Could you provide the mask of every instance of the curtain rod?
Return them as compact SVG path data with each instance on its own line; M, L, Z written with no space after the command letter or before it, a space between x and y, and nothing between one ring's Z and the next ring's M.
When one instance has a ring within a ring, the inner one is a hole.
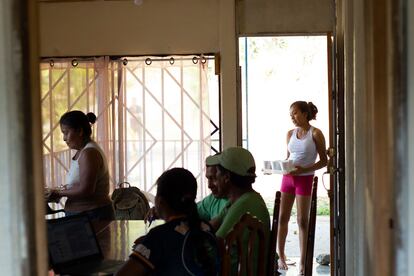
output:
M172 56L169 58L154 58L146 57L148 58L140 57L132 57L126 58L128 57L121 58L123 57L110 57L111 60L117 60L122 61L123 65L127 65L129 61L143 61L146 65L150 65L153 63L151 62L168 61L172 65L174 64L176 59ZM51 58L42 58L42 60L49 62L52 67L54 66L54 60L64 59L68 59L72 58L71 62L72 66L76 67L79 63L79 61L93 61L96 59L93 57L81 57L77 58L73 57L58 57L54 58L50 57ZM185 57L181 58L178 56L177 60L191 60L195 65L199 61L203 64L207 62L207 60L215 60L215 56L207 55L209 56L202 55L195 55L191 58Z
M154 61L163 61L168 60L175 56L178 57L187 57L185 58L179 58L182 60L191 60L195 58L199 58L203 57L208 60L212 60L215 59L215 54L211 54L209 53L207 54L203 54L173 55L175 54L167 55L157 55L135 56L109 56L110 59L113 60L127 59L137 61L144 61L149 58L150 58ZM64 59L75 59L84 61L88 61L88 60L92 61L96 58L103 57L101 56L67 56L49 57L45 56L47 57L41 57L41 60L46 60L57 59L55 60ZM188 58L188 56L193 56L193 58Z
M88 59L93 60L94 58L98 58L108 56L111 60L115 60L128 57L131 58L138 58L155 57L159 58L175 56L180 57L180 56L184 57L193 56L200 56L204 55L206 57L213 57L218 53L203 53L197 54L193 53L185 54L176 54L172 53L170 54L157 54L135 55L91 55L69 56L45 56L41 57L42 60L47 59L71 59L69 58L76 59L81 59L85 60Z
M150 65L152 62L167 61L172 65L175 61L175 59L174 57L166 58L152 58L148 57L148 58L123 58L122 60L124 65L125 65L130 61L143 61L148 65ZM216 59L214 57L201 55L202 56L195 56L192 58L177 58L180 60L192 60L192 61L195 65L200 59L201 63L206 63L207 60L212 60Z
M80 2L133 2L133 0L38 0L38 2L45 3L63 3Z

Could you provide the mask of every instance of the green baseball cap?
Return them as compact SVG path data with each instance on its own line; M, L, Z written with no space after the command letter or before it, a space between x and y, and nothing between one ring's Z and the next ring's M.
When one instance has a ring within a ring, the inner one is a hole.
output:
M210 156L206 158L206 165L209 166L220 165L226 169L238 175L243 176L256 176L255 171L255 162L254 158L251 153L247 150L243 148L239 147L232 147L225 149L222 153Z

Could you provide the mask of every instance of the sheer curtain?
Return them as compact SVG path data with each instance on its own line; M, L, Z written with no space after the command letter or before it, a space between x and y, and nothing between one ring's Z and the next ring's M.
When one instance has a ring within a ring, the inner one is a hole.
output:
M211 137L212 127L210 120L209 94L207 76L208 60L203 57L193 56L171 56L162 58L158 57L123 58L112 60L107 57L88 59L54 59L41 63L43 138L45 182L48 187L64 184L65 175L68 169L70 159L73 155L62 140L58 120L63 113L77 109L86 112L94 112L97 116L97 121L93 128L93 137L104 150L109 163L112 188L121 181L127 181L145 191L155 194L155 181L164 170L174 167L185 167L195 175L199 184L199 199L208 193L204 176L204 160L211 152Z
M183 167L189 169L197 177L199 184L199 197L204 196L207 191L204 178L204 160L211 152L211 143L210 139L211 129L209 111L209 98L207 78L207 72L208 64L206 59L199 59L192 56L172 56L163 58L155 57L131 58L122 59L117 62L118 68L118 87L118 119L122 125L118 147L120 164L117 178L127 180L144 190L155 194L154 184L157 178L163 171L173 167Z
M43 143L43 158L45 181L46 186L52 187L65 184L65 176L69 168L70 160L74 154L67 146L64 142L60 129L59 120L64 113L71 110L80 110L84 112L94 112L97 117L97 121L93 129L93 138L97 140L108 153L111 150L105 145L111 132L108 127L110 119L107 109L111 101L108 86L107 70L108 58L99 58L97 59L57 59L49 60L41 63L41 89L42 97L41 101L42 109ZM108 165L112 166L111 159Z

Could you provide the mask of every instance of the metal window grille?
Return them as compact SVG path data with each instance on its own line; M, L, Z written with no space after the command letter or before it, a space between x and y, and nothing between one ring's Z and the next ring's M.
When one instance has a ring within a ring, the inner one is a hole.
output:
M107 155L113 188L119 181L127 181L145 191L155 193L154 186L156 179L164 170L174 167L184 167L193 172L199 183L199 197L203 197L207 192L204 176L204 158L220 147L218 92L218 82L214 72L214 62L201 58L187 57L168 57L122 58L114 60L105 57L93 59L59 59L49 60L41 63L43 142L45 181L47 186L54 186L65 183L65 176L69 167L70 159L73 155L62 140L58 121L61 115L67 111L77 109L86 112L94 112L98 118L93 135L94 139L101 145Z

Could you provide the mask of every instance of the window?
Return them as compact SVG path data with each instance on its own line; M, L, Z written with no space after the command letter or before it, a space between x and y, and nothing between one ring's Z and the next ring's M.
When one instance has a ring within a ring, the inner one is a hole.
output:
M184 167L192 171L199 183L199 197L205 196L207 192L204 176L204 159L220 147L218 125L219 127L218 80L214 73L214 61L213 57L195 56L172 56L168 57L128 57L113 59L107 57L83 59L48 59L41 63L43 142L45 181L47 186L55 186L65 183L65 175L69 168L70 159L73 155L62 140L59 123L60 116L70 110L81 110L85 112L94 112L97 116L97 121L93 128L93 137L105 151L108 160L113 188L120 181L127 181L145 191L155 193L155 181L164 170L174 167Z

